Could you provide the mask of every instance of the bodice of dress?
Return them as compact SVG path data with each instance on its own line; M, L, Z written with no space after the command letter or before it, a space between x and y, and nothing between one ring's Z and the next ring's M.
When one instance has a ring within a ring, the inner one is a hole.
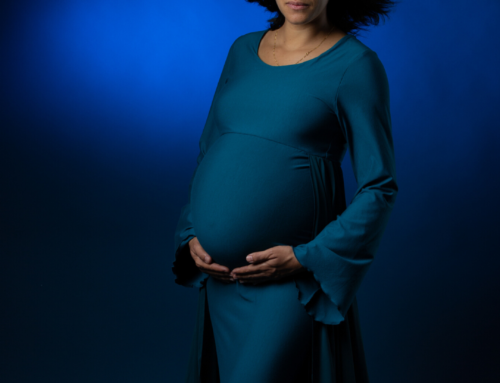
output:
M241 36L227 71L221 79L221 85L213 105L214 123L220 134L232 132L257 136L302 150L308 153L332 160L341 161L347 149L346 141L339 125L334 106L336 98L337 87L345 69L341 62L346 60L346 52L341 48L353 38L350 34L344 37L328 50L317 57L296 65L272 66L262 61L258 55L258 45L265 33L260 31Z
M230 49L216 89L208 117L199 142L200 152L189 188L189 201L182 209L175 237L175 258L173 270L177 277L176 282L188 286L203 286L207 276L196 268L187 250L187 242L196 235L209 254L213 251L214 259L240 266L247 252L262 250L270 246L284 244L292 246L297 259L307 271L296 278L299 300L316 320L328 324L339 324L343 319L375 254L386 226L398 192L390 118L389 86L385 70L376 53L353 36L348 35L317 57L296 65L272 66L260 60L257 51L265 30L245 34L236 39ZM350 204L346 206L340 164L348 150L358 187Z

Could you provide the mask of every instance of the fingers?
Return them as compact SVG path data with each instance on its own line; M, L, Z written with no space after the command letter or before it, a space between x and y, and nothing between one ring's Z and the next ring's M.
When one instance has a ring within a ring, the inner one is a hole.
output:
M191 255L195 262L196 266L206 273L212 272L220 274L226 274L230 271L228 267L215 263L213 261L209 254L205 251L195 236L193 239L193 244L190 248L191 252Z
M227 267L214 263L209 265L201 262L197 265L198 267L201 271L218 275L225 275L229 276L229 270Z
M236 279L242 283L248 283L257 284L272 279L277 279L279 266L284 263L282 260L285 253L286 255L285 249L290 246L281 246L275 246L265 250L248 254L246 258L250 265L238 268L232 270L231 274Z
M235 282L236 279L242 283L257 284L274 278L275 273L275 269L264 262L272 260L278 255L275 248L268 249L260 252L251 253L246 257L250 265L238 268L231 271L228 267L215 263L212 258L203 248L195 236L190 242L191 255L196 265L201 271L210 275L216 279L228 283Z
M247 255L246 259L248 263L254 264L258 264L267 261L272 256L274 247L263 251L251 253Z
M208 264L203 261L203 258L196 255L194 255L193 258L198 269L203 272L210 275L215 278L224 282L228 283L235 282L229 273L231 271L225 266L215 263Z
M234 280L230 274L228 268L224 266L215 263L208 265L201 262L196 264L199 270L217 279L225 282L230 283L234 282Z
M230 271L228 267L215 263L208 264L203 261L204 258L203 258L196 255L193 257L196 265L200 270L207 273L211 273L221 275L229 275Z
M193 246L192 251L194 251L195 255L203 262L208 264L212 262L212 258L209 255L203 248L199 242L198 240Z
M272 267L267 263L263 263L259 264L251 264L251 265L233 269L230 274L241 283L255 284L258 283L275 278L276 268Z
M202 261L206 263L210 263L211 262L211 258L206 252L201 245L197 237L193 237L188 243L190 247L191 254L197 257Z
M252 265L237 268L233 269L231 273L234 276L238 277L242 276L246 276L254 274L261 273L264 271L269 270L269 269L268 265L262 264L256 264L258 265L250 264Z

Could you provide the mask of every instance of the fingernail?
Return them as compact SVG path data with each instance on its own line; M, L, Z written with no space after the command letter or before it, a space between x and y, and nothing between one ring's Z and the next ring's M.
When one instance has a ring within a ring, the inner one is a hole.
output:
M207 262L209 262L209 257L207 256L205 256L205 262L209 263Z
M250 255L246 257L246 260L249 262L253 262L253 257Z

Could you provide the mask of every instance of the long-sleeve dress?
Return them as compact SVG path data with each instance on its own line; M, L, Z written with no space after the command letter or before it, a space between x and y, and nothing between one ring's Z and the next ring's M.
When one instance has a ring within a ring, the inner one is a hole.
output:
M365 383L368 379L355 295L373 259L393 208L398 190L391 127L389 88L386 72L376 53L352 35L346 35L332 47L315 58L293 65L272 66L261 60L256 52L267 29L239 36L230 47L199 143L198 163L189 186L188 203L182 207L175 235L175 257L172 268L178 284L199 289L198 311L186 382L258 382ZM258 284L224 283L200 272L190 255L188 243L195 235L214 262L233 268L246 265L245 255L280 245L291 246L304 271L282 280ZM341 163L348 149L357 186L352 202L346 207Z

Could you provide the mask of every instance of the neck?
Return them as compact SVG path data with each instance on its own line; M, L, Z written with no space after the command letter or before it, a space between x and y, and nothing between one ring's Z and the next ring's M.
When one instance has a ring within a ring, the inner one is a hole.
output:
M320 37L324 38L330 32L334 33L336 29L327 22L326 14L323 13L324 17L318 17L312 22L305 24L292 24L286 20L282 27L278 28L278 39L281 45L287 49L294 50L306 46L312 41L317 41Z

